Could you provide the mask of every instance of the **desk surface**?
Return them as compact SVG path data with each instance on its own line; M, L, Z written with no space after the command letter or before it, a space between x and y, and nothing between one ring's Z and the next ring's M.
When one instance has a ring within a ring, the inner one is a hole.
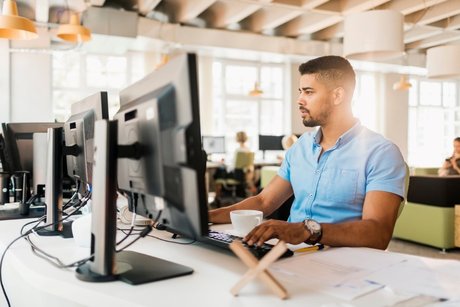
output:
M237 258L227 251L199 243L183 245L164 242L148 236L134 244L130 249L192 267L195 271L192 275L136 286L132 286L119 281L103 283L89 283L78 280L73 270L58 269L32 254L30 248L24 240L20 240L8 251L3 268L3 280L13 306L67 306L189 306L272 306L384 306L386 291L377 291L351 301L346 301L327 295L315 292L295 283L283 282L290 296L287 300L282 301L273 294L258 280L252 282L243 289L238 297L233 297L230 293L230 288L239 280L247 269ZM67 263L87 257L90 249L78 247L72 239L65 239L58 237L38 237L33 234L32 239L38 246ZM2 251L8 243L18 235L20 227L27 221L24 220L13 220L0 222L0 247ZM154 230L153 234L169 239L170 234ZM367 249L360 249L365 258ZM5 305L3 296L0 300L0 305ZM425 261L436 261L431 259Z

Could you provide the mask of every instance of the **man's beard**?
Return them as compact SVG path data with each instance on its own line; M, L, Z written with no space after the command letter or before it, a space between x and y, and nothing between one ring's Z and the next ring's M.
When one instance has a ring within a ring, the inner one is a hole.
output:
M320 126L324 125L327 121L331 112L331 108L329 106L327 109L323 109L316 119L312 117L311 118L310 112L307 110L303 108L299 108L299 109L307 111L310 116L309 118L303 118L302 122L305 127L313 127Z
M321 124L320 122L314 119L310 118L311 119L303 119L303 125L306 127L313 127L320 126Z

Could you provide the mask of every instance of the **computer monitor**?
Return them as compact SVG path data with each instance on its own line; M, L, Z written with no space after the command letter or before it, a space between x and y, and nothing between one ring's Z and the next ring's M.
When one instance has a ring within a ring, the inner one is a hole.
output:
M282 142L283 135L279 136L273 135L259 135L259 150L264 150L262 151L269 150L283 150L282 144L281 140Z
M47 133L48 128L56 128L63 127L63 123L2 123L1 132L2 130L3 139L1 142L2 154L0 154L3 170L10 173L21 171L26 171L30 173L30 179L33 179L32 191L39 196L43 196L43 188L44 184L43 175L46 165L34 165L34 161L42 163L44 161L36 158L38 157L33 155L37 150L36 146L40 147L40 144L34 144L34 138L36 143L36 137ZM37 169L41 173L37 174Z
M139 159L118 158L118 187L129 195L133 193L140 195L136 212L152 218L163 204L162 223L169 231L189 237L195 238L208 232L207 215L207 200L205 186L205 176L206 158L203 154L201 144L198 92L197 64L196 56L192 54L184 54L172 60L162 67L140 81L127 88L120 93L121 106L114 119L118 120L118 145L128 145L138 142L143 149Z
M41 123L2 123L2 129L1 133L3 136L3 157L2 162L3 170L12 173L19 171L26 171L33 172L33 137L34 133L46 133L48 128L53 128L62 127L63 123L48 123L45 122Z
M162 209L162 223L165 229L177 234L193 238L197 238L208 232L207 207L206 193L204 179L206 161L201 146L198 94L198 85L196 56L192 54L185 54L176 57L154 72L121 92L121 106L113 121L97 121L96 126L97 149L95 153L92 218L91 252L92 258L89 262L76 268L77 277L86 281L106 281L117 278L132 284L137 284L185 275L192 273L193 269L176 263L130 251L118 252L115 257L116 209L115 202L117 188L138 201L135 211L150 218ZM114 271L114 267L127 266L127 272Z
M202 140L203 148L208 155L211 154L222 154L226 153L225 148L225 137L223 136L202 136Z
M80 101L76 102L71 105L71 115L64 125L65 143L67 148L77 148L73 153L67 152L66 156L68 176L80 182L80 192L86 192L86 184L91 184L92 180L93 151L94 147L94 122L101 119L108 119L108 105L107 92L98 92Z

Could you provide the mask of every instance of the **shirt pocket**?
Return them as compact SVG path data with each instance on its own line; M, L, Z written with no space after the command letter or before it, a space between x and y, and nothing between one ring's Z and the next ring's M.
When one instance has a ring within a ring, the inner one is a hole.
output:
M349 203L354 203L356 200L357 194L358 170L354 169L330 169L328 172L327 181L325 185L326 189L326 199L336 202Z

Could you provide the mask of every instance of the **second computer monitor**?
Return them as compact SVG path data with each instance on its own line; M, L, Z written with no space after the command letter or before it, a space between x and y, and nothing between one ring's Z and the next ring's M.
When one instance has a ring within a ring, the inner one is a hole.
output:
M283 135L279 136L273 135L259 135L259 150L264 150L262 151L269 150L283 150L282 143L282 138L284 137Z
M80 191L86 191L86 184L92 184L92 173L94 141L94 122L101 119L108 119L108 101L106 92L99 92L71 105L71 115L64 125L66 148L74 148L70 152L67 149L67 156L66 156L68 175L81 182Z
M136 210L140 214L154 218L163 206L161 222L169 231L190 237L197 237L208 232L207 213L207 203L204 179L206 159L201 149L201 142L198 95L197 60L194 54L185 54L176 57L160 68L120 93L121 106L114 118L118 120L118 146L125 146L127 156L118 158L118 187L129 195L137 195L139 206Z

